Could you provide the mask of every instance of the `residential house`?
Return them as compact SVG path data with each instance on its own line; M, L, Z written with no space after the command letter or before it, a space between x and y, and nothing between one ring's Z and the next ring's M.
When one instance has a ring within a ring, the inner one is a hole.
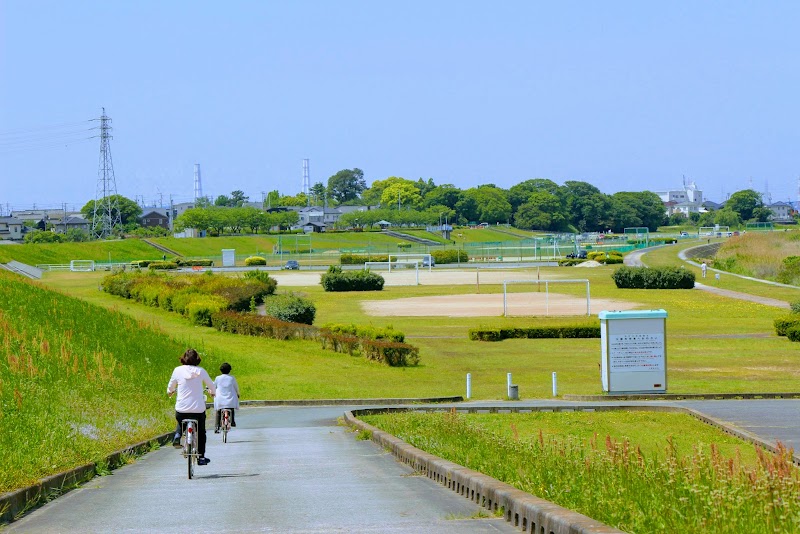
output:
M794 211L792 205L786 202L780 201L766 206L772 211L772 215L769 217L769 221L781 223L794 223L793 215Z
M90 231L91 223L82 217L78 216L69 215L64 218L49 218L46 222L53 232L60 234L65 234L72 229L76 229L84 232L88 234Z
M168 212L169 210L165 208L152 208L140 217L139 220L140 225L144 227L161 227L166 229L170 229L170 222Z
M23 221L13 217L0 217L0 240L21 240L23 237Z

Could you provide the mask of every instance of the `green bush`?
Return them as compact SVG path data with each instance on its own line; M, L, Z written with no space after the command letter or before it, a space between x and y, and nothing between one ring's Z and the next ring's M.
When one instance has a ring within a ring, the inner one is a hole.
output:
M185 314L189 319L192 324L204 326L211 326L211 318L213 314L225 309L227 307L227 303L224 298L212 295L198 295L196 299L187 303L185 310Z
M800 314L791 314L782 316L776 318L773 323L775 331L778 336L786 336L789 329L800 326Z
M799 314L800 314L800 300L797 300L790 303L790 306L792 313Z
M245 259L245 266L262 266L268 264L265 258L258 256L252 256Z
M315 306L311 300L293 295L277 295L265 299L265 308L266 314L277 319L287 322L309 324L313 324L316 312Z
M786 336L790 341L795 342L800 342L800 326L795 326L790 328L786 332Z
M646 289L693 289L695 281L695 277L693 273L685 269L676 267L660 267L656 268L623 266L615 271L612 275L613 280L618 288Z
M349 271L343 272L340 266L330 266L328 272L322 275L321 279L321 283L324 290L330 292L361 291L377 291L382 290L385 281L383 277L377 274L372 273L367 270Z
M178 264L174 262L168 261L153 261L148 264L148 268L152 270L173 270L178 268Z
M468 262L469 258L467 252L461 249L449 249L447 250L434 250L430 253L436 264L463 263Z
M777 274L776 280L781 283L794 285L800 282L800 256L789 256L784 258Z
M576 258L563 258L558 260L558 265L561 266L574 266L584 262L588 260Z
M500 341L506 339L533 339L556 338L600 338L600 324L591 324L554 326L545 326L522 328L487 328L469 329L469 340L482 341Z
M175 258L173 261L182 267L185 266L191 267L196 266L203 266L208 267L213 266L213 260L205 259L197 259L187 260L180 258Z
M419 361L419 348L403 343L379 340L371 340L361 338L361 349L364 355L368 360L386 364L395 367L401 367L418 365Z
M326 350L330 350L341 353L346 353L350 355L360 355L361 351L361 340L358 336L334 332L325 328L319 331L319 336L322 343L322 348Z

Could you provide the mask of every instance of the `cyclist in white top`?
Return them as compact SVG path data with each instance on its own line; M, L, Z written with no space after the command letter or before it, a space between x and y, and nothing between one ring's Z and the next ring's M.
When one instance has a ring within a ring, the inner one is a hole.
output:
M205 421L206 417L206 407L203 389L204 384L208 387L208 391L213 397L216 393L216 388L207 372L199 366L201 360L196 350L189 348L180 359L182 365L174 369L167 388L167 392L170 396L177 391L176 407L175 405L177 425L173 440L173 446L180 447L180 441L182 430L182 421L186 419L194 419L198 421L198 465L206 465L211 461L205 457L206 439Z
M239 408L239 391L238 384L235 378L229 374L232 369L231 365L225 361L220 367L221 375L217 376L214 381L217 390L217 394L214 399L214 405L216 413L215 424L215 433L219 433L221 420L221 409L230 409L231 413L231 426L235 428L235 409Z

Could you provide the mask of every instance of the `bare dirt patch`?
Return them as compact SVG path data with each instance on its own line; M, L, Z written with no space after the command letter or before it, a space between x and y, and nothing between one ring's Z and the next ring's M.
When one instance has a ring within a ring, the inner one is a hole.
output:
M503 316L503 293L498 293L419 297L413 297L390 300L372 301L363 301L361 305L366 314L377 316L433 316L458 317ZM534 292L531 293L513 293L508 295L508 314L516 316L558 316L587 315L586 298L554 293ZM595 314L601 310L628 310L643 307L639 303L608 299L590 299L590 314Z

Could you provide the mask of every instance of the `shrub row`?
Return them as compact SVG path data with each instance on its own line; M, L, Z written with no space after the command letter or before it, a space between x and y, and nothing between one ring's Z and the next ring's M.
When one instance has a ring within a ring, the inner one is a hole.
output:
M318 335L318 328L306 324L283 321L273 317L227 311L220 311L211 316L211 326L222 332L228 332L243 335L272 338L280 340L297 339L315 339Z
M199 259L187 260L177 257L169 261L153 260L139 260L131 262L131 267L138 268L147 268L154 264L174 264L178 267L193 266L204 266L208 267L213 266L213 260L205 259ZM172 268L174 267L151 267L154 269L159 268L159 269Z
M319 335L323 349L331 350L352 355L362 355L368 360L399 367L417 365L419 361L419 348L405 343L380 339L371 339L350 334L335 332L327 328L319 330Z
M335 334L341 334L370 339L375 340L388 340L398 342L404 342L405 337L403 333L399 331L395 331L392 326L388 326L383 328L371 326L361 326L353 324L334 324L324 324L322 328Z
M600 338L600 324L585 325L544 326L524 328L478 328L469 330L469 339L476 341L501 341L505 339L532 339L555 338Z
M385 281L383 277L377 274L372 273L367 270L349 271L343 272L340 266L330 266L328 272L322 275L321 279L321 283L324 290L330 292L359 291L377 291L382 290Z
M209 271L202 276L188 275L168 276L164 274L132 272L118 272L105 277L102 284L103 290L111 294L135 300L145 305L161 308L185 315L195 324L209 326L211 314L225 309L244 310L249 308L252 301L262 301L265 297L274 293L277 283L265 273L255 276L245 275L244 279L215 276Z
M377 255L349 254L340 254L340 265L362 265L368 261L379 262L388 262L389 259L388 255Z
M649 289L694 289L695 278L694 274L686 269L674 267L659 267L655 268L622 266L611 275L618 288Z
M592 251L588 252L587 257L588 260L593 260L605 264L621 264L623 261L623 257L621 252L615 250L607 251Z

